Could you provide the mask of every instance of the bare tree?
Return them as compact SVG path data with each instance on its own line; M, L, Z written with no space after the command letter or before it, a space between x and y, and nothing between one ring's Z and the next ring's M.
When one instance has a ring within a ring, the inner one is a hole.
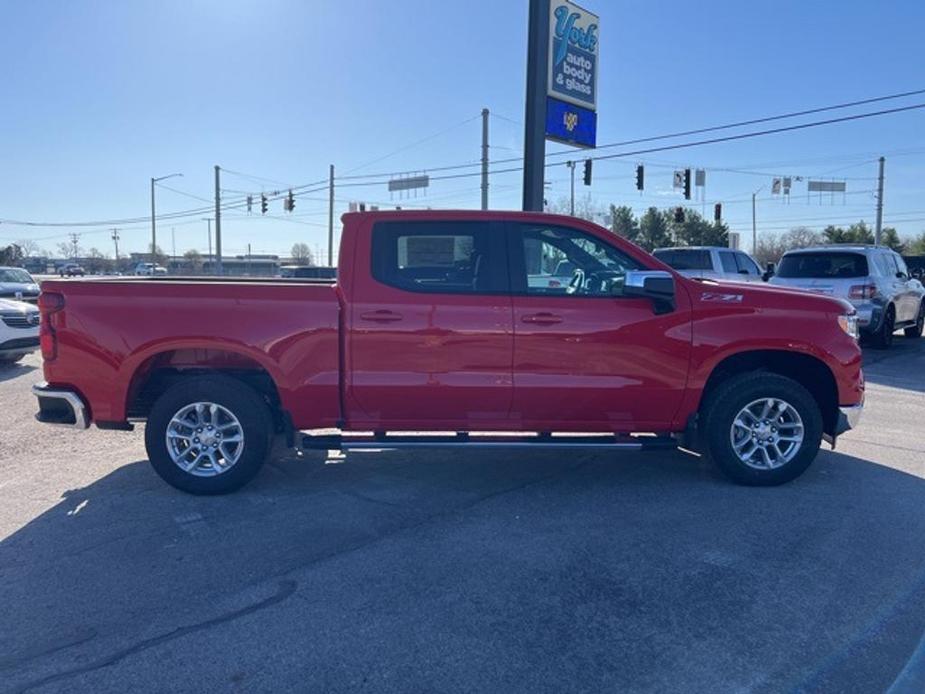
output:
M197 274L201 272L203 267L202 255L195 249L190 249L184 253L184 258L189 265L192 273Z
M300 242L293 244L291 251L291 257L296 264L306 266L313 266L314 264L313 255L308 244Z
M38 243L30 239L22 239L15 242L15 245L19 246L22 252L24 257L30 258L43 257L47 256L47 252L40 247Z
M56 247L59 255L67 259L74 259L81 256L83 253L83 249L79 244L70 242L59 242Z

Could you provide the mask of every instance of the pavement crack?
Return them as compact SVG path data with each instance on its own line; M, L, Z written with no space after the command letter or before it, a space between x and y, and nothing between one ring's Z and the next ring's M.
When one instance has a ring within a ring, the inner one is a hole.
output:
M249 606L194 624L180 627L166 633L143 640L88 664L59 672L27 683L15 691L21 693L55 682L115 665L126 658L162 644L188 635L233 621L280 603L290 597L295 591L298 584L293 580L279 581L277 590L273 595Z

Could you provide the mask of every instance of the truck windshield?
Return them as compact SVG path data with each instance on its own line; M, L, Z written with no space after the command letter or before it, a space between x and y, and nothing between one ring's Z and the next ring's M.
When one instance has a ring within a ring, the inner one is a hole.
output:
M778 276L784 278L852 278L863 277L869 274L866 256L858 253L840 252L820 252L818 253L795 253L784 256L780 262L777 272Z
M653 251L653 255L676 270L712 270L710 254L709 250L695 249L665 249Z

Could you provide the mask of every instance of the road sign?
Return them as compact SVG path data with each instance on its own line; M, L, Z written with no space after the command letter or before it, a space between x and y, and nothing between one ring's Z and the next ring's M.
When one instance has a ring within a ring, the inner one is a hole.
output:
M545 130L547 139L584 148L595 148L596 141L597 114L593 111L549 97L547 97L546 118L546 126Z
M808 192L840 192L844 193L846 190L846 181L816 181L810 180L808 183Z
M678 189L684 189L685 174L685 170L675 170L673 176L673 188Z
M592 111L596 111L599 31L599 18L568 0L550 0L548 68L548 82L547 95Z

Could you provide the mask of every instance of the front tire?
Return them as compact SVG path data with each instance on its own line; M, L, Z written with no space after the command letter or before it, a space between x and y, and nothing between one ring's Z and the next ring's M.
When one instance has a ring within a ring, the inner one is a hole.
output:
M711 394L702 411L704 450L724 474L737 483L750 486L774 486L786 483L801 475L815 459L821 443L823 423L819 406L811 394L795 380L773 373L759 372L733 376L717 387Z
M270 451L273 431L272 418L267 404L255 390L233 379L223 376L203 376L190 378L171 387L154 403L148 418L145 434L146 449L152 466L159 476L173 487L195 495L213 495L229 493L242 487L258 473Z

